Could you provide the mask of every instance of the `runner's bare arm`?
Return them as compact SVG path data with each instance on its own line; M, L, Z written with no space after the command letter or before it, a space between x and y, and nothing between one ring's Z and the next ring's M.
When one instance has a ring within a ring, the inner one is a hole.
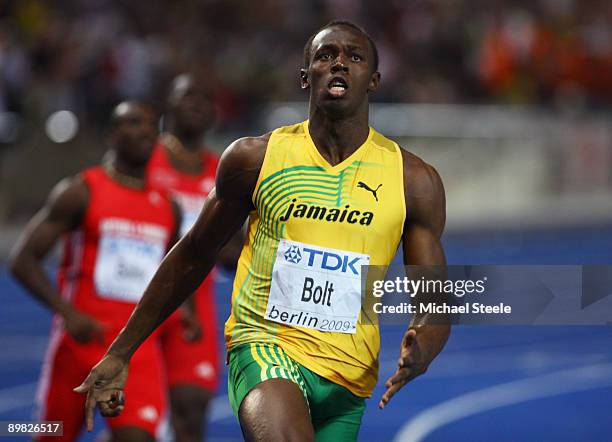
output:
M84 213L88 202L88 193L85 185L80 178L67 178L58 183L51 192L44 206L30 221L11 251L10 268L14 276L40 301L53 311L61 314L71 306L62 299L60 294L43 269L42 262L46 256L63 234L75 229Z
M128 360L136 349L164 319L170 315L199 285L213 267L217 254L227 241L243 224L248 214L253 208L251 198L260 170L267 143L267 137L242 138L232 144L225 152L220 161L215 188L209 195L194 226L172 249L164 259L127 324L107 352Z
M64 179L54 187L42 209L32 218L21 235L11 252L10 267L12 273L28 290L34 297L63 318L65 327L70 335L76 340L83 343L89 341L94 337L101 339L102 326L92 318L75 310L71 304L63 299L55 286L49 278L43 267L44 258L63 235L76 229L81 222L86 210L89 199L87 186L79 176Z
M182 320L184 327L184 336L186 340L192 342L202 338L202 328L196 314L196 298L193 294L188 296L184 303L180 307L182 311ZM181 208L177 201L172 198L171 203L174 220L174 230L169 245L168 251L181 239L181 227L183 215Z
M404 265L445 267L446 261L441 242L441 237L445 223L445 193L440 177L434 168L408 152L402 150L404 162L404 187L406 202L406 220L402 237ZM384 384L387 388L379 404L380 409L384 407L397 391L414 378L424 373L429 365L440 352L448 339L450 332L450 323L436 317L435 326L427 315L414 315L409 329L402 339L397 372Z
M214 265L217 253L225 243L242 225L253 207L251 196L258 178L269 136L255 138L244 138L236 141L227 149L220 160L215 189L210 193L194 226L172 249L163 260L125 326L99 363L93 368L82 384L74 390L79 393L87 393L85 408L87 428L92 431L95 406L99 405L102 416L117 416L123 408L123 390L127 377L129 360L139 346L200 284Z

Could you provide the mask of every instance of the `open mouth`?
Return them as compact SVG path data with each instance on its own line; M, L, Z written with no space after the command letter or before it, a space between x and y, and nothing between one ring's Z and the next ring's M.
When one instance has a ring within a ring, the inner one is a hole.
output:
M329 93L334 97L343 97L348 89L348 84L344 78L340 77L335 77L330 80L328 85Z

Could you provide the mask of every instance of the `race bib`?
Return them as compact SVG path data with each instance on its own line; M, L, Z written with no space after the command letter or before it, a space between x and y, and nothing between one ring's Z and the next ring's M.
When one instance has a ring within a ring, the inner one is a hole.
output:
M111 219L103 221L101 225L101 238L99 243L94 276L95 287L99 297L132 303L138 302L158 267L165 253L168 234L167 230L155 225L144 223L136 223L126 220Z
M273 270L272 281L265 316L269 320L291 326L299 326L327 332L356 333L357 322L361 308L361 266L369 264L370 257L364 254L315 246L290 240L281 240L278 247L276 259Z

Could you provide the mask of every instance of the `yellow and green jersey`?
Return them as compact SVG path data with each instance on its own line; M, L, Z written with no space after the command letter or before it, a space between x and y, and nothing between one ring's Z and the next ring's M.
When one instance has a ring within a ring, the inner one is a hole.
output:
M232 311L225 325L225 338L228 351L238 345L251 342L274 343L296 361L321 376L345 387L358 396L370 396L377 380L379 344L378 326L370 320L366 325L361 310L361 287L362 265L390 265L399 244L406 214L403 186L402 156L398 145L370 128L367 140L352 155L333 167L320 154L311 139L306 122L280 128L271 134L259 177L252 198L255 209L250 215L247 240L240 256L232 294Z

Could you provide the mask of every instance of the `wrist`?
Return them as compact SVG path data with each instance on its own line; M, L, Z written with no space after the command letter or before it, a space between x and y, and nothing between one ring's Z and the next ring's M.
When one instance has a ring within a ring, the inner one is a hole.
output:
M117 346L111 345L108 350L107 349L106 356L107 356L119 359L123 362L127 364L130 360L132 355L132 352L122 349L115 347Z
M124 341L127 339L123 335L126 329L123 329L111 344L107 350L106 354L117 358L127 363L129 363L130 360L137 347L134 348Z

